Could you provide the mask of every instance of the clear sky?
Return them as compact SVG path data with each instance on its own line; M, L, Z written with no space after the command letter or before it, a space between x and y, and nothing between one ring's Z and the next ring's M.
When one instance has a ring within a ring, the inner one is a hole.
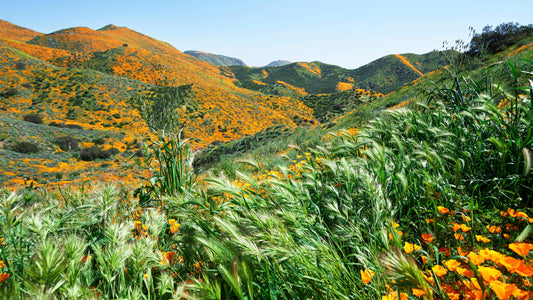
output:
M471 26L479 32L486 25L496 25L510 21L525 24L533 24L533 0L482 1L456 0L439 1L319 0L273 0L269 1L251 0L143 0L98 0L92 1L68 0L0 0L0 19L47 34L68 27L82 26L97 29L109 24L127 27L171 44L181 51L196 50L240 58L249 66L261 66L278 59L293 61L320 61L352 69L389 54L400 53L425 53L436 49L441 50L444 40L452 44L458 39L469 40L467 29Z

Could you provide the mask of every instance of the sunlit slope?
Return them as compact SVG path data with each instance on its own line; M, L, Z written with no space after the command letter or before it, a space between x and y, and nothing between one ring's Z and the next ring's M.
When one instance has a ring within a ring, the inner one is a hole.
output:
M114 75L126 77L154 85L179 85L192 84L194 97L201 110L187 121L187 130L191 136L199 140L199 145L204 145L216 141L224 141L247 135L276 124L286 124L292 127L303 122L313 124L312 110L295 98L278 96L268 96L242 88L236 87L231 73L181 52L170 45L124 27L109 25L98 30L82 27L69 28L35 38L28 43L32 45L10 43L11 46L23 51L27 51L37 57L58 66L72 68L92 69ZM57 51L67 51L62 55L58 55ZM44 51L51 48L56 50Z
M138 111L132 108L129 100L136 94L149 92L149 85L132 79L114 76L90 70L60 68L37 59L25 53L0 43L0 117L2 126L0 126L0 161L3 167L0 176L0 182L7 182L11 186L24 184L24 180L37 184L71 182L78 182L83 179L78 177L83 171L86 179L103 179L96 169L105 164L107 179L120 177L128 181L133 180L134 176L131 168L124 169L134 152L133 147L137 147L136 143L149 137L148 129ZM115 155L105 162L95 163L78 160L79 153L60 149L56 141L67 136L77 141L79 148L97 146L104 150L114 148ZM11 149L20 142L35 144L37 153L20 153ZM23 120L29 115L39 115L43 122L39 124Z
M30 40L38 36L43 34L30 29L15 25L9 22L0 19L0 36L8 39L25 42Z
M250 68L239 66L228 67L238 80L237 84L243 87L268 93L279 93L285 90L282 83L287 83L294 87L303 89L308 94L331 93L356 88L375 91L381 93L388 93L436 69L447 65L450 59L456 55L454 51L438 52L434 51L421 55L413 54L391 55L383 57L359 68L352 70L319 62L304 63L300 62L277 67Z

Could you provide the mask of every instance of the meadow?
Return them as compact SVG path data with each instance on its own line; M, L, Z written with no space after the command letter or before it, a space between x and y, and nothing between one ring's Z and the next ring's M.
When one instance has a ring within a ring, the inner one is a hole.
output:
M29 184L16 190L0 189L0 299L445 299L533 299L533 91L531 38L484 58L467 52L457 56L447 67L427 75L393 93L382 97L351 89L330 95L302 96L302 100L322 108L337 103L342 109L351 109L350 100L362 102L353 111L326 123L298 127L281 125L226 143L213 141L203 153L196 152L196 141L181 130L181 119L170 113L182 108L179 89L172 101L149 101L151 114L139 116L150 131L150 140L140 144L135 140L121 146L135 152L127 161L141 178L126 180L106 175L103 159L95 158L99 168L93 170L101 179L91 178L78 185L59 185L54 189ZM82 128L36 124L25 129L30 133L43 130L50 141L56 132L83 135L79 142L97 146L104 137ZM25 120L0 119L12 129L25 126ZM75 145L66 140L58 144L70 151ZM265 95L257 98L270 106L269 98ZM108 139L119 132L108 131ZM127 157L115 157L117 164ZM50 166L50 176L58 171ZM312 110L302 106L308 116ZM76 171L83 172L82 161Z
M0 200L0 220L2 235L0 250L0 294L7 299L123 299L417 299L528 299L532 297L532 250L533 152L533 110L530 60L523 60L495 64L472 76L452 76L448 84L436 85L427 95L426 100L383 112L356 130L336 132L319 146L304 150L294 146L290 151L298 154L284 166L266 168L252 159L235 162L241 166L231 179L222 172L197 174L191 166L189 141L176 132L159 132L159 138L144 149L145 155L137 162L151 174L140 187L112 183L90 188L48 190L27 188L14 192L3 190Z

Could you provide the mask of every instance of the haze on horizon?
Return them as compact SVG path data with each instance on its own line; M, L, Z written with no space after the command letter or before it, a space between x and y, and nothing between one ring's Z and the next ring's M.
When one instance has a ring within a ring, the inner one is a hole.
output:
M24 0L19 1L1 0L0 19L44 33L49 33L65 28L81 26L97 29L109 24L128 27L139 32L169 43L181 51L196 50L239 58L250 66L262 66L276 60L303 61L319 61L352 69L368 63L385 55L397 53L424 53L434 50L441 50L444 40L453 45L457 39L469 41L469 26L480 32L485 25L497 25L507 22L530 24L532 19L529 12L533 9L533 2L525 0L512 1L509 5L502 5L502 1L464 1L452 0L442 3L423 1L378 1L370 2L342 0L323 1L315 0L272 1L216 0L184 1L149 1L129 0L106 1Z

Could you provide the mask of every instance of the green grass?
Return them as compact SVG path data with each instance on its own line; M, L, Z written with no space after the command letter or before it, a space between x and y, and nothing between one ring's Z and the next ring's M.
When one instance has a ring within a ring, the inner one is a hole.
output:
M510 223L518 229L507 231L510 241L531 241L528 224L499 214L499 210L516 209L531 214L533 177L530 152L533 147L533 84L529 84L531 61L499 64L471 76L454 77L449 83L435 86L423 101L410 108L383 111L361 126L357 135L338 133L325 144L316 129L305 129L297 134L284 132L283 128L272 128L273 139L293 139L293 150L285 155L290 158L284 165L266 167L250 158L239 169L228 165L219 176L195 175L190 166L191 151L179 135L163 135L149 147L145 162L152 175L147 178L140 201L133 201L131 187L102 186L91 192L63 190L59 192L27 189L14 193L4 192L0 200L0 221L3 240L0 255L5 264L1 272L10 276L0 286L0 294L6 298L63 298L76 299L99 298L174 299L181 297L207 299L303 299L314 298L337 299L375 299L392 292L412 294L411 288L425 289L427 293L446 298L459 275L433 276L434 285L425 277L434 265L442 265L445 259L459 258L458 246L473 252L478 248L489 247L513 257L504 238L492 235L490 247L476 241L475 234L490 235L485 225ZM462 222L471 229L462 235L466 241L455 240L451 222ZM465 264L477 273L486 297L495 298L495 293L479 275L482 268ZM227 153L257 146L242 140L224 148ZM376 273L369 284L364 284L360 271L371 269ZM409 254L403 250L404 241L420 245L421 249ZM508 273L508 280L522 289L527 289L515 275ZM255 151L266 151L270 137L265 136ZM431 233L435 240L424 244L419 237L423 233ZM438 249L444 247L453 253L449 258L440 257ZM441 206L450 209L454 214L441 214ZM402 236L397 233L393 221L400 224ZM422 256L430 261L422 264Z

